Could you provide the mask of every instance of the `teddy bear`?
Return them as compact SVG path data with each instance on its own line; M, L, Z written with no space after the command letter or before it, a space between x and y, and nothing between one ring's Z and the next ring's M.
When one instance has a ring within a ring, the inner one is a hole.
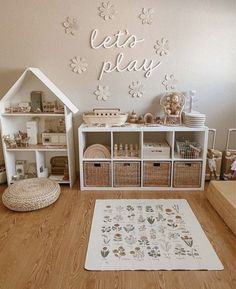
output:
M169 115L180 115L181 109L181 107L178 94L174 93L173 93L167 97L166 106L165 105L166 113Z

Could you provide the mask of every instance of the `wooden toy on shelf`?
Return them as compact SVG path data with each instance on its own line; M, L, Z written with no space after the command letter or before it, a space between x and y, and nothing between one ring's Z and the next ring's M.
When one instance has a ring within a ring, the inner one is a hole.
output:
M63 114L64 112L64 105L60 104L56 101L43 101L42 108L43 106L43 112L46 113L58 113Z
M104 125L109 126L113 125L118 126L124 125L127 120L128 114L126 113L122 113L121 114L120 109L116 108L109 109L111 108L105 109L100 108L96 108L92 110L94 111L92 112L87 112L83 114L83 119L86 124L93 125Z
M17 148L17 144L15 139L10 137L10 135L4 135L3 138L4 143L5 143L7 148Z
M128 122L131 123L137 123L138 119L139 119L138 116L134 110L132 112L128 117Z
M54 156L56 157L52 157L50 161L51 167L51 171L52 175L61 176L63 176L63 180L69 180L69 173L68 164L68 160L67 156Z
M19 133L14 134L14 138L16 141L18 147L28 147L29 145L29 140L30 138L26 135L28 134L21 131L17 132Z
M211 132L212 136L212 141L211 146L209 149L208 147L207 156L206 171L205 176L205 180L213 180L211 179L219 180L220 178L221 171L222 157L222 152L216 149L215 149L216 129L210 128L209 131L209 135Z
M139 147L137 143L135 144L125 144L124 147L122 143L120 143L118 147L118 144L114 144L114 146L113 153L114 157L121 158L135 158L139 157Z
M17 132L19 133L15 133L13 138L8 135L3 136L3 139L6 145L6 147L10 149L20 147L28 147L29 145L29 140L30 138L26 135L28 134L21 131Z
M43 112L46 113L53 113L55 111L56 105L56 101L50 101L52 102L47 101L43 101L42 108L43 106Z
M228 129L226 145L226 149L223 155L222 166L222 176L224 180L236 180L236 147L230 147L230 141L231 137L233 140L233 132L236 133L236 128L231 128L229 129ZM234 143L233 146L235 145Z
M18 112L18 107L12 106L8 106L10 107L5 107L5 113L14 113Z
M30 102L22 102L18 104L18 106L19 112L23 113L27 113L31 112L31 106Z

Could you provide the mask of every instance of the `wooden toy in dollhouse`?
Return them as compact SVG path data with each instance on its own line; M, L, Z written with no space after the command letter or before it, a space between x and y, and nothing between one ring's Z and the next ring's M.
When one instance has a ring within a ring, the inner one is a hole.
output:
M42 108L44 113L59 113L63 114L64 112L64 106L60 104L56 101L50 101L52 102L46 101L45 100L42 104Z
M27 147L29 146L29 140L30 138L26 135L28 134L21 131L17 132L19 133L15 133L13 138L8 135L3 136L3 139L5 143L7 148Z

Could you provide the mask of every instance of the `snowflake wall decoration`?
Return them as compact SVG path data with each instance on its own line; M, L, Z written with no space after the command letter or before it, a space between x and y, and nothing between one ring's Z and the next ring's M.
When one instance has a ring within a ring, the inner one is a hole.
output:
M97 90L93 93L97 96L97 100L100 101L102 100L105 101L111 96L111 93L109 87L107 86L98 85L97 88Z
M162 40L157 40L155 45L154 46L155 51L156 49L156 54L159 54L160 56L167 55L169 52L169 41L167 39L163 38L160 39Z
M143 8L141 14L140 13L139 17L142 21L142 24L150 24L148 25L152 24L153 20L154 9L150 8L149 9L145 8Z
M84 58L81 58L77 56L72 59L71 60L70 67L71 65L72 70L74 73L78 73L80 74L87 70L88 64L86 63Z
M133 97L137 97L139 98L143 96L144 94L144 85L139 81L135 81L137 82L132 82L130 86L129 87L130 91L129 89L129 94Z
M163 86L165 86L166 91L173 89L175 89L177 81L174 76L173 74L168 75L167 73L164 78L164 81L162 83Z
M106 2L102 2L101 6L98 8L99 12L99 16L102 17L105 21L110 20L113 18L116 13L114 6L110 1Z
M75 35L75 34L78 29L78 24L77 19L73 18L71 18L68 16L64 22L62 24L65 30L65 33L68 34Z

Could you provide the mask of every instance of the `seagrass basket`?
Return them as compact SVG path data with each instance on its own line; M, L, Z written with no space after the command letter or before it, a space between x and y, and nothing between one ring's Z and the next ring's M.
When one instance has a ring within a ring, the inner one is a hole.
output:
M174 171L173 186L177 188L189 188L187 187L195 188L199 188L201 185L201 181L202 163L200 162L193 162L190 161L186 162L174 162Z
M132 187L132 186L136 187L140 186L140 162L114 162L114 187Z
M110 162L84 162L84 184L85 186L98 187L110 187L111 185L111 166Z
M166 187L170 186L171 174L171 162L161 162L149 161L145 161L143 164L143 186L150 187L155 186Z

